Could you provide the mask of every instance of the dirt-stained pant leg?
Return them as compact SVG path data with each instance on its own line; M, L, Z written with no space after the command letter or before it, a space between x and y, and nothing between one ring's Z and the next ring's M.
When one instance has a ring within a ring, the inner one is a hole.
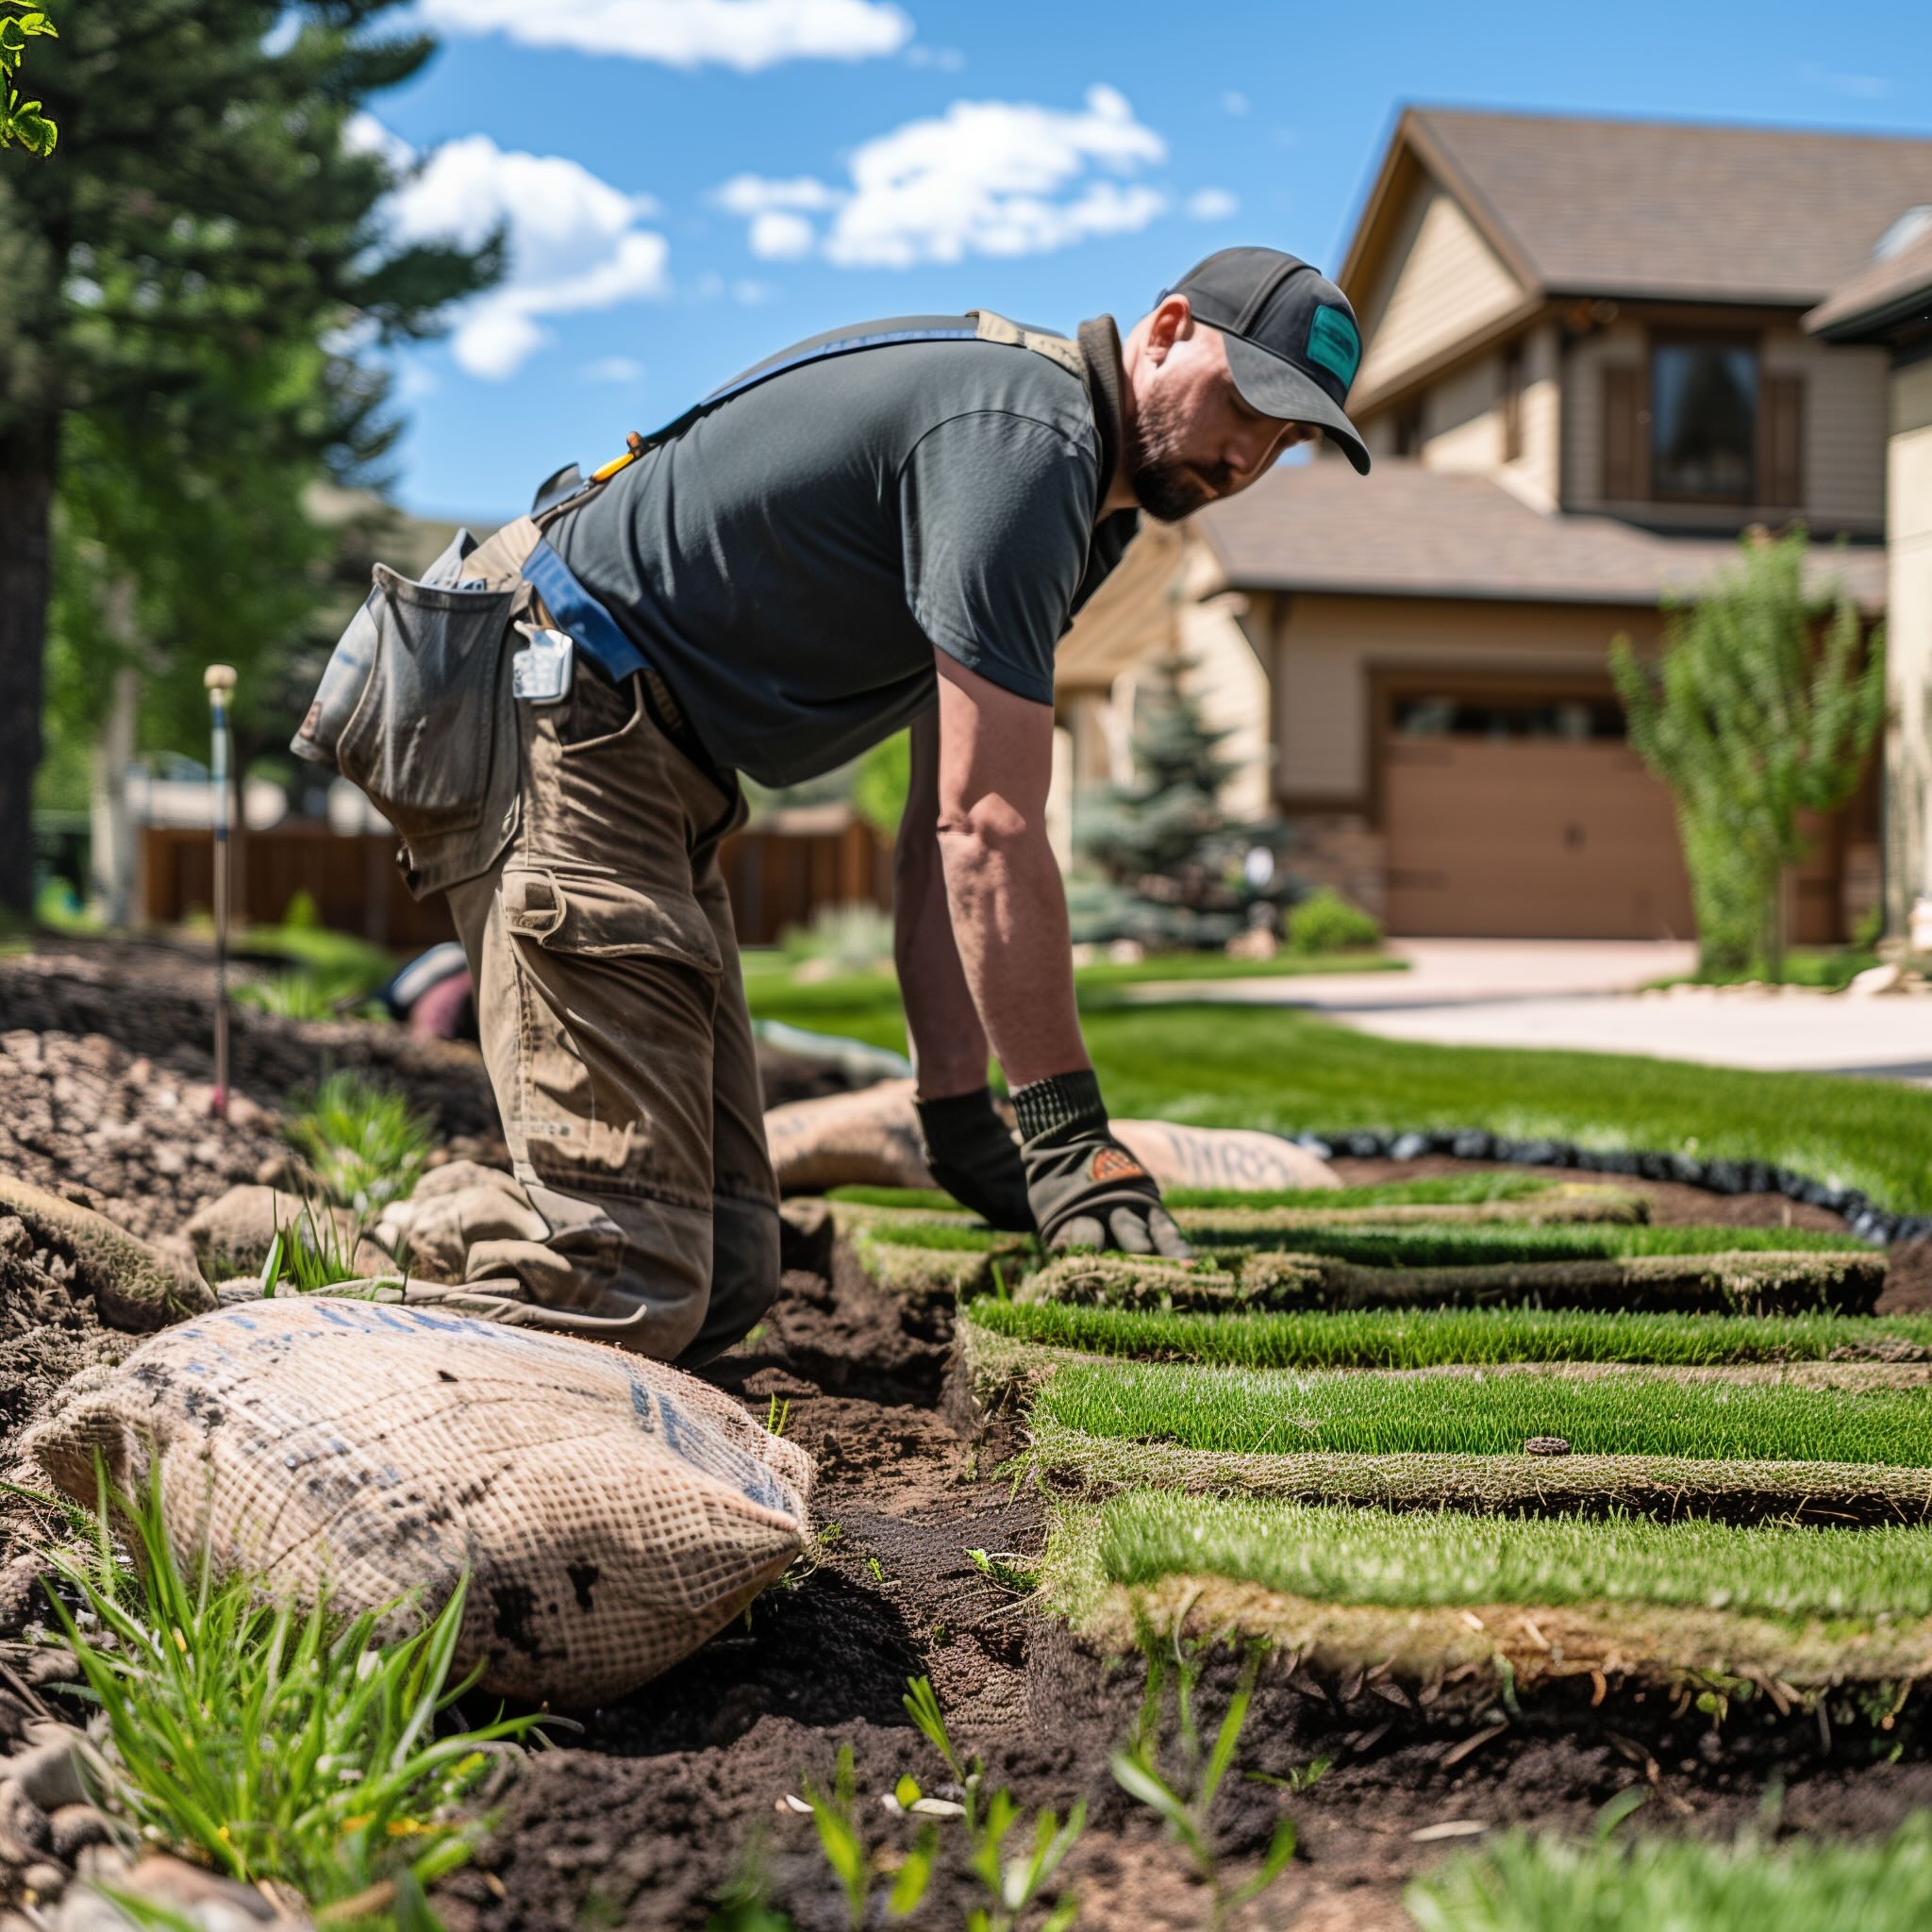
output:
M468 1257L469 1286L442 1298L499 1319L583 1334L663 1358L707 1358L741 1334L764 1303L733 1327L737 1310L776 1291L775 1186L764 1157L749 1028L715 854L719 839L741 814L741 800L676 750L655 720L640 676L615 688L580 664L569 698L556 707L518 706L524 758L521 827L498 867L449 894L475 975L483 1048L518 1177L552 1231L546 1241L477 1242ZM755 1233L760 1206L771 1214L770 1264ZM720 1215L713 1195L722 1189L731 1207ZM714 1215L723 1230L714 1267Z
M689 1369L712 1359L751 1329L776 1297L780 1278L778 1190L764 1134L762 1092L728 895L713 843L699 873L696 896L717 938L723 967L713 1026L712 1147L713 1151L713 1274L709 1305L702 1329L677 1360Z

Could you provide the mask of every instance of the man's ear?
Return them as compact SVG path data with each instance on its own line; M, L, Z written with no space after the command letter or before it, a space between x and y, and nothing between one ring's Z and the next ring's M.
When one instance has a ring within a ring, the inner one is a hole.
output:
M1144 350L1150 360L1158 366L1165 360L1174 344L1191 335L1194 327L1190 300L1183 294L1172 294L1165 297L1149 316Z

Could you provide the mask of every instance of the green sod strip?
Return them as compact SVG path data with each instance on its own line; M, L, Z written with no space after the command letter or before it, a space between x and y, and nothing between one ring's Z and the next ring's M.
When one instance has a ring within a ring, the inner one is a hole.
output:
M1267 1246L1380 1267L1408 1268L1590 1258L1749 1252L1846 1252L1872 1256L1871 1246L1847 1234L1819 1230L1706 1225L1483 1224L1384 1227L1359 1225L1298 1227L1285 1235L1268 1234ZM870 1225L871 1239L894 1245L988 1250L1013 1239L980 1225L910 1218Z
M1032 1413L1040 1420L1091 1437L1172 1442L1190 1449L1247 1454L1433 1454L1516 1456L1530 1438L1561 1438L1579 1456L1714 1458L1932 1467L1932 1407L1920 1392L1881 1388L1857 1392L1770 1385L1693 1384L1636 1371L1593 1380L1532 1371L1498 1375L1471 1372L1310 1374L1128 1362L1074 1363L1058 1370L1041 1389Z
M1581 1844L1513 1831L1478 1853L1464 1853L1409 1888L1404 1901L1421 1932L1920 1932L1932 1922L1932 1820L1922 1812L1908 1819L1890 1840L1874 1845L1798 1840L1774 1847L1747 1838L1729 1847L1645 1837Z
M1240 1273L1119 1255L1071 1255L1053 1260L1020 1285L1015 1297L1028 1303L1058 1301L1135 1308L1189 1308L1224 1312L1267 1309L1413 1308L1515 1304L1542 1307L1760 1314L1819 1308L1869 1315L1885 1285L1887 1264L1882 1255L1864 1253L1670 1255L1411 1269L1375 1268L1307 1254L1265 1251L1240 1257Z
M1475 1204L1524 1199L1563 1185L1547 1179L1504 1173L1483 1172L1470 1174L1332 1190L1294 1190L1254 1191L1210 1189L1170 1189L1163 1196L1174 1208L1350 1208L1404 1205ZM831 1190L827 1197L835 1202L908 1210L960 1212L959 1204L943 1191L850 1186Z
M1105 1585L1144 1586L1170 1575L1210 1575L1318 1601L1391 1607L1630 1603L1708 1608L1788 1619L1932 1615L1932 1528L1900 1525L1853 1529L1770 1524L1743 1527L1696 1518L1668 1523L1635 1517L1479 1517L1433 1509L1394 1512L1243 1498L1208 1497L1155 1490L1128 1492L1100 1505L1091 1557Z
M981 1299L969 1304L962 1318L974 1327L1008 1340L1108 1356L1254 1368L1408 1370L1462 1364L1567 1362L1707 1365L1851 1359L1899 1359L1932 1354L1932 1316L1861 1318L1828 1314L1751 1317L1504 1308L1215 1314Z

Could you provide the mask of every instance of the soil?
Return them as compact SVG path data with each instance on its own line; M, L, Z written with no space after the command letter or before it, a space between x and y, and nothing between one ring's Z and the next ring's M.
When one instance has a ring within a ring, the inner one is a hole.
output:
M1111 1779L1108 1757L1133 1734L1144 1671L1093 1655L973 1562L969 1550L1027 1561L1044 1535L1041 1495L998 1476L951 1377L951 1317L941 1306L888 1298L832 1257L805 1217L791 1235L783 1292L763 1325L712 1373L762 1417L774 1397L790 1405L788 1433L819 1459L815 1558L701 1652L631 1698L562 1724L512 1784L478 1860L438 1890L449 1932L555 1932L572 1926L704 1927L733 1885L762 1891L805 1932L848 1923L813 1828L787 1796L831 1784L841 1746L852 1748L861 1829L873 1847L908 1846L916 1822L891 1817L879 1802L905 1773L942 1791L945 1774L900 1705L908 1676L930 1674L957 1740L1028 1808L1087 1804L1087 1827L1052 1889L1078 1891L1084 1926L1184 1930L1208 1923L1209 1899L1181 1853ZM1283 1814L1293 1817L1300 1847L1291 1874L1236 1924L1333 1932L1405 1927L1404 1884L1491 1828L1517 1823L1586 1832L1602 1804L1632 1784L1648 1790L1655 1824L1727 1835L1757 1820L1767 1790L1780 1789L1784 1830L1876 1835L1932 1800L1932 1771L1916 1738L1888 1765L1864 1738L1734 1722L1719 1733L1695 1710L1621 1710L1614 1730L1585 1705L1541 1705L1497 1732L1402 1715L1366 1690L1346 1707L1303 1684L1261 1689L1214 1817L1221 1855L1238 1875L1262 1853ZM0 961L0 1169L71 1193L149 1237L170 1237L198 1204L279 1158L271 1109L329 1060L377 1071L440 1108L444 1131L487 1153L494 1128L475 1052L350 1022L321 1026L239 1013L234 1085L254 1105L224 1125L207 1121L207 962L63 942L58 952ZM70 1376L133 1345L102 1327L54 1256L0 1219L0 1478L20 1428ZM1657 1220L1838 1227L1831 1214L1765 1196L1714 1196L1674 1184L1628 1182L1650 1197ZM1897 1255L1885 1309L1932 1307L1932 1241ZM17 1640L29 1599L19 1566L0 1562L0 1665L27 1663ZM958 1859L941 1865L919 1924L959 1924L976 1897ZM1349 1182L1467 1171L1465 1162L1338 1161ZM1233 1676L1226 1658L1208 1664L1199 1700L1211 1735ZM0 1669L0 1746L28 1707ZM1310 1789L1291 1794L1278 1782L1321 1757L1334 1764ZM793 1068L789 1098L823 1076Z

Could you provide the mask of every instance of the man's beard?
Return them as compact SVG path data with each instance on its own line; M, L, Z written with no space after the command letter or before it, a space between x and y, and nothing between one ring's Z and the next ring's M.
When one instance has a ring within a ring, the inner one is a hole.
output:
M1142 400L1130 435L1126 453L1128 480L1141 508L1158 521L1174 524L1224 494L1224 466L1206 474L1179 459L1180 434L1177 408L1158 385Z

